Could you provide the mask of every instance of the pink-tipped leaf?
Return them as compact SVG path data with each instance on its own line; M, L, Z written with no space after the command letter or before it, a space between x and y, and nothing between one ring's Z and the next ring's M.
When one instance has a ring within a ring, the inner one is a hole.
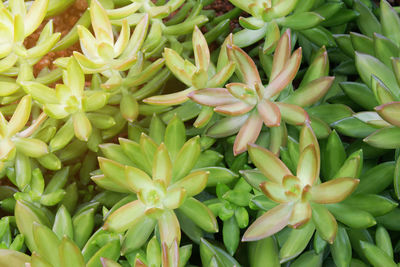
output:
M252 161L261 172L270 180L276 183L281 184L283 177L289 175L293 175L290 171L282 161L274 154L268 150L259 146L255 145L249 145L248 152L250 157Z
M273 208L264 214L255 221L246 231L243 236L242 241L253 241L262 239L270 236L278 232L284 228L289 222L290 217L292 216L293 210L293 205L289 204L282 204Z

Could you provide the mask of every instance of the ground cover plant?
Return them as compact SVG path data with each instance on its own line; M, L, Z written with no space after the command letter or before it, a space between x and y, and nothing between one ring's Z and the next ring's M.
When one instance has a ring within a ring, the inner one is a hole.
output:
M158 0L7 0L0 4L0 267L181 267L186 266L231 267L319 266L358 267L368 266L385 267L400 266L400 29L400 8L394 1L350 0Z

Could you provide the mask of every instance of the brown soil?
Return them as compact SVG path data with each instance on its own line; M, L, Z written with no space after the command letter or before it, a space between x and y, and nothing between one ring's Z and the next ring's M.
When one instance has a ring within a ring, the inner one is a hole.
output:
M233 9L235 7L227 0L216 0L211 4L209 5L204 7L204 9L215 10L217 16L223 15L224 14Z
M27 38L26 38L24 43L27 48L33 47L39 37L41 31L48 21L52 18L53 22L54 32L61 32L61 38L67 34L81 16L88 6L86 0L76 0L76 2L62 13L54 17L44 20L43 22L37 30ZM81 51L80 48L79 41L73 45L65 50L54 52L50 52L39 61L34 67L34 75L36 76L43 68L47 67L50 69L54 69L53 61L60 57L67 57L71 55L73 51Z

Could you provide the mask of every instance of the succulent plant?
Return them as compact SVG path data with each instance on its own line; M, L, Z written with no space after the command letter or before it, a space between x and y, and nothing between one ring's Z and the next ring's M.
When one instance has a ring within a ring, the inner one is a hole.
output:
M148 17L146 14L137 25L133 34L131 36L129 24L126 19L122 21L122 27L118 38L114 43L114 36L111 24L105 9L100 4L97 0L93 0L90 5L90 12L95 38L86 27L77 26L81 46L84 55L78 52L74 52L74 56L82 67L85 73L101 73L107 77L109 81L102 85L106 88L111 88L117 86L121 81L121 77L118 71L123 71L128 69L137 59L137 54L146 36L148 24Z
M345 4L341 1L331 2L322 1L318 2L312 0L304 2L283 0L277 1L271 1L267 0L259 1L255 1L229 0L233 4L252 16L246 17L239 17L239 23L244 29L234 34L234 44L240 47L247 47L265 38L263 49L264 53L272 53L274 50L279 40L280 34L279 26L283 28L289 28L297 31L302 38L305 38L315 43L319 46L325 45L330 46L335 46L331 32L324 27L333 27L344 24L355 19L358 15L355 11L346 8Z
M181 57L178 52L166 47L164 51L164 56L166 64L173 74L189 88L175 93L149 97L144 100L145 103L170 106L184 103L189 100L189 94L203 88L213 88L221 86L231 77L235 69L235 64L227 58L225 45L232 42L231 35L226 39L218 57L218 63L216 69L210 60L210 53L206 39L196 25L194 30L192 40L195 66L188 60ZM204 127L210 121L214 111L210 107L203 106L195 116L197 115L197 119L194 123L194 127Z
M278 0L225 1L203 0L102 0L80 1L36 0L32 1L10 0L0 3L0 24L2 31L0 52L0 266L34 267L51 266L129 267L210 266L226 267L301 266L397 266L400 243L398 236L400 216L400 123L398 117L400 106L399 80L400 8L386 1L358 0L306 0L300 1Z
M164 257L174 259L172 265L177 267L176 256L181 237L180 224L174 210L178 211L193 220L196 225L208 232L218 232L218 225L211 211L203 204L193 197L201 192L206 186L209 173L203 170L192 170L198 160L201 150L199 137L194 137L185 142L185 136L182 122L177 118L166 127L164 142L159 145L142 132L139 143L126 139L119 138L122 150L126 153L126 159L120 159L129 164L125 166L115 161L104 158L98 158L102 174L91 177L97 184L109 190L120 192L129 192L133 195L133 199L111 212L106 218L103 228L112 231L120 233L127 231L125 238L126 242L125 250L129 251L140 248L157 225L160 236Z
M246 231L243 237L244 241L258 240L272 235L284 228L287 225L295 229L300 227L305 224L314 216L324 220L312 220L316 223L321 223L325 225L317 225L317 229L326 229L329 223L331 233L329 241L333 243L337 229L337 224L335 218L324 205L341 202L354 191L360 180L350 177L340 178L336 178L326 182L318 184L319 173L320 169L320 155L319 146L316 138L310 127L306 125L301 129L299 146L300 150L300 155L295 177L291 172L274 154L267 150L253 145L249 146L249 154L252 161L268 180L260 184L260 188L267 197L280 204L258 218Z
M44 112L54 119L64 119L71 120L70 126L78 139L84 141L88 141L92 133L92 124L86 113L97 111L106 105L108 97L107 93L101 90L92 91L90 90L85 90L85 76L81 68L75 59L72 56L69 60L68 65L63 74L63 84L57 84L56 89L53 89L36 82L23 82L22 84L25 90L36 100L43 105Z
M247 150L247 144L255 142L261 130L263 123L268 127L279 127L282 121L296 125L300 125L309 121L308 115L305 110L293 103L300 102L296 99L303 97L307 94L309 98L314 97L307 104L318 100L329 88L332 81L332 77L322 77L311 82L291 96L281 102L276 101L279 95L293 80L300 66L301 60L301 47L291 54L291 42L290 31L286 31L284 35L282 36L275 52L274 58L270 75L270 83L266 86L263 85L256 66L254 62L243 50L236 46L228 47L228 55L236 64L236 70L237 74L244 83L228 83L225 88L209 88L192 92L190 95L191 99L203 105L214 107L214 111L226 115L231 116L218 121L208 129L207 134L213 137L222 137L231 135L238 132L233 149L235 155L239 154ZM317 94L316 90L320 90Z

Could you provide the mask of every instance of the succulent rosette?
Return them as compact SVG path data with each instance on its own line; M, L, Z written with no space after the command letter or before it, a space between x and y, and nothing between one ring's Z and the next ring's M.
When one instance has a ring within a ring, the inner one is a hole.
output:
M265 86L263 85L255 63L245 52L235 45L227 47L229 57L236 63L236 72L238 76L244 83L228 83L225 88L208 88L192 92L189 96L194 101L203 105L214 107L214 111L227 116L213 124L207 131L207 135L214 137L223 137L238 133L234 145L233 150L235 155L239 154L247 150L247 144L254 143L257 139L264 123L267 127L276 127L280 126L282 121L295 125L301 125L309 121L308 114L302 107L295 105L298 95L293 95L282 101L277 101L279 94L293 81L300 66L301 60L301 47L292 53L290 31L288 30L282 35L274 55L270 76L270 82ZM329 88L333 79L332 77L322 77L317 79L295 94L300 94L307 90L310 95L319 87L321 92L315 92L313 101L318 100Z
M179 80L185 84L188 88L179 92L146 98L143 102L155 105L162 105L169 106L182 104L188 101L191 108L195 110L194 115L197 119L194 123L194 127L203 127L210 121L213 114L213 110L207 106L202 107L200 112L198 107L189 101L189 93L196 91L200 89L210 87L212 88L222 86L231 76L235 69L235 64L227 58L226 51L226 44L231 43L231 36L227 37L219 54L217 67L215 67L210 60L210 53L207 42L204 36L196 26L194 30L192 40L195 65L187 59L182 58L177 51L169 48L164 48L164 54L165 62L168 67L176 76Z
M41 38L34 48L26 49L23 43L25 38L33 33L40 25L45 17L49 0L35 0L28 10L24 1L22 0L10 0L7 7L2 3L0 3L0 11L1 17L0 21L2 28L0 56L1 60L0 72L16 72L10 69L18 60L27 61L31 66L40 60L40 58L47 54L59 39L61 34L52 32L52 21L48 22Z
M31 96L27 95L20 100L13 115L8 122L0 111L0 152L0 169L3 177L4 176L8 167L15 167L16 171L16 175L13 182L22 190L25 186L29 184L31 179L31 165L30 158L35 158L46 167L46 158L50 158L56 166L56 169L61 167L61 163L56 156L50 154L47 144L40 139L32 137L32 136L46 119L48 117L43 113L36 118L29 127L25 128L30 116L32 104Z
M130 251L140 248L146 241L157 225L159 230L164 257L168 257L171 262L171 266L177 266L176 258L181 237L180 224L175 210L191 219L199 227L208 232L218 232L218 226L215 218L211 211L201 202L193 197L198 194L206 187L209 172L205 170L193 170L201 152L199 137L194 137L185 142L183 123L176 118L167 127L163 143L158 144L142 132L138 143L127 139L119 138L121 146L126 158L117 157L122 154L114 149L114 158L119 159L129 165L123 165L113 160L100 157L99 162L102 174L91 177L98 185L112 191L131 193L134 200L112 211L106 218L103 228L110 231L122 233L127 230L125 237L124 251Z
M21 83L25 90L37 101L43 105L44 112L50 117L56 119L65 119L68 121L63 125L69 128L79 140L88 141L92 133L92 123L99 121L92 117L92 122L88 119L88 113L96 111L100 109L106 105L109 94L101 90L85 90L85 76L81 68L73 56L71 57L66 68L63 73L63 84L57 84L56 89L50 88L37 82L23 82ZM110 121L114 123L105 123L105 128L111 127L115 122L113 118L106 114L105 121ZM69 137L65 136L64 141L64 147L74 136L68 135ZM62 148L63 146L52 146L52 152ZM102 127L102 122L95 125Z
M84 73L101 73L109 79L103 86L105 88L113 88L121 83L122 78L119 72L129 69L135 62L138 56L137 54L147 34L148 22L148 16L144 15L140 21L136 26L135 30L131 36L129 24L126 19L122 21L122 25L118 39L114 41L113 29L106 11L97 0L93 0L90 6L90 14L95 36L86 28L79 25L77 27L83 54L75 51L74 56L82 67Z
M263 49L264 53L272 53L277 45L280 35L280 31L279 27L295 30L298 35L310 42L314 43L318 46L324 46L334 47L335 43L331 33L327 28L338 26L351 21L357 18L358 13L346 7L344 3L340 1L334 3L330 2L300 1L282 0L276 1L264 0L260 1L254 0L250 1L236 0L230 0L231 3L252 16L246 17L240 17L239 22L243 29L234 34L234 44L240 47L247 47L265 38Z
M296 229L306 224L312 217L317 229L324 229L331 228L330 243L334 241L337 229L337 223L334 217L324 205L341 202L345 199L354 191L360 181L351 177L339 177L323 183L319 183L320 161L320 152L318 142L314 134L309 126L306 125L301 129L299 146L300 154L295 177L282 161L269 151L255 145L249 145L249 154L252 161L261 173L269 180L260 184L259 187L268 198L280 204L271 209L257 219L246 231L243 237L243 241L259 240L270 236L288 226ZM324 220L320 220L323 216Z

